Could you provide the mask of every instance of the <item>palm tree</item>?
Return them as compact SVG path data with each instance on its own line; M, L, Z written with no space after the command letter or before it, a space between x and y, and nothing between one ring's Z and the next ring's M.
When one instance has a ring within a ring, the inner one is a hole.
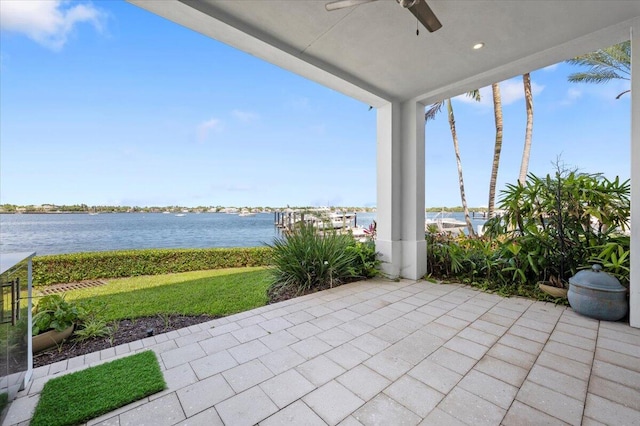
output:
M525 140L522 159L519 176L519 184L524 185L528 171L529 160L531 148L533 123L533 101L531 85L530 74L528 73L523 74L523 80L525 99L527 117L526 126Z
M614 79L630 80L631 72L631 47L630 40L607 48L576 57L567 61L570 64L589 67L587 71L574 73L568 76L568 82L604 83ZM627 89L616 96L617 100L623 95L631 91Z
M490 218L494 216L495 193L501 151L503 134L503 122L501 100L499 85L498 83L493 83L492 88L494 107L494 112L496 132L494 148L494 154L489 189L488 216Z
M448 99L432 104L425 114L425 122L434 119L445 103L447 104L448 119L452 136L457 165L461 200L462 205L465 217L465 220L470 236L475 236L475 232L470 217L465 194L463 174L458 141L455 123L455 119L451 99ZM479 90L475 90L467 93L466 95L477 101L480 101L480 94Z

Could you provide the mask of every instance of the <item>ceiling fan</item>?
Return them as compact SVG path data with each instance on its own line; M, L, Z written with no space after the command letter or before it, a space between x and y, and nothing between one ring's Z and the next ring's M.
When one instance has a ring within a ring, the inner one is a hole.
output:
M403 8L408 9L429 32L433 32L441 28L442 25L431 9L427 4L425 0L396 0ZM325 7L327 11L331 11L355 6L366 3L372 2L378 0L338 0L327 3Z

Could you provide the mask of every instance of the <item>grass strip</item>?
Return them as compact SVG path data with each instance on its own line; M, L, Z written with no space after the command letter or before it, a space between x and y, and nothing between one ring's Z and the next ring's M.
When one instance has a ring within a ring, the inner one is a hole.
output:
M95 306L100 313L100 318L109 321L165 314L200 315L225 316L263 306L267 303L266 291L271 281L269 272L266 268L256 267L188 272L184 273L126 278L109 280L107 285L88 289L70 291L66 293L66 300L84 301Z
M81 424L89 420L164 389L166 385L155 354L150 350L138 354L119 359L74 373L50 380L45 385L30 425L35 426L64 426Z

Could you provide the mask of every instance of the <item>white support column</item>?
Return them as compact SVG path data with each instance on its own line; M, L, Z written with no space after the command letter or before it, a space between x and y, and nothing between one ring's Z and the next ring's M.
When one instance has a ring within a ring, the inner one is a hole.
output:
M640 328L640 165L640 40L640 21L636 21L631 30L631 62L632 66L631 87L631 200L631 228L630 291L630 323L632 327Z
M426 272L426 244L424 236L425 207L425 154L424 105L411 101L400 103L390 103L378 109L377 124L377 232L376 249L381 255L383 273L391 277L402 277L412 279L422 278Z

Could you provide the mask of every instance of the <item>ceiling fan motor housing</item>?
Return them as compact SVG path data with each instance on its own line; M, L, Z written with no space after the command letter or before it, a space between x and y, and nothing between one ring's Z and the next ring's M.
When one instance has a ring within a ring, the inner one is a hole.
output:
M415 5L419 0L395 0L404 8L409 8Z

